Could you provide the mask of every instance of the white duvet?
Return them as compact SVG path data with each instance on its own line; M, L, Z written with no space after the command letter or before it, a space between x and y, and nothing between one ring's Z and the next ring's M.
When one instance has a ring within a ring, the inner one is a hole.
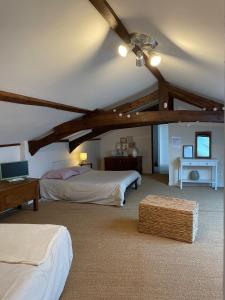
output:
M63 231L67 229L64 226L47 224L0 224L0 239L1 243L0 248L0 262L35 265L37 266L45 262L48 256L50 250L55 240L62 230Z
M141 175L136 171L103 171L92 170L80 175L74 176L66 180L50 179L42 179L40 182L40 187L41 197L45 199L60 200L66 200L78 202L86 202L99 204L110 205L123 206L124 199L124 195L127 187L136 180L139 186L141 183Z
M63 230L59 231L50 248L47 256L43 263L37 266L21 263L18 264L14 263L0 263L0 300L58 300L62 292L69 272L73 255L70 235L67 229L63 226ZM20 224L17 224L17 230L20 231ZM31 250L32 248L32 244L30 244Z

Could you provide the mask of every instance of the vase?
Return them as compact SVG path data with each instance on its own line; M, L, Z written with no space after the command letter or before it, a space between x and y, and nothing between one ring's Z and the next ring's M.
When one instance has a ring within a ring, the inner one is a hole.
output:
M131 152L131 154L133 157L137 157L138 153L137 154L137 149L135 148L133 148Z
M195 171L191 171L190 174L191 175L189 175L191 180L195 180L195 181L199 180L200 176L198 171L196 169Z

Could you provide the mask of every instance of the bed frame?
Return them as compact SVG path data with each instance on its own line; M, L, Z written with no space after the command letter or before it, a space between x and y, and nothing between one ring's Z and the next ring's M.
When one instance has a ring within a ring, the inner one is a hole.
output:
M126 192L128 188L133 186L134 184L134 189L137 190L138 186L138 182L137 184L138 181L138 178L136 179L127 187ZM125 206L126 200L126 198L125 197L123 203Z

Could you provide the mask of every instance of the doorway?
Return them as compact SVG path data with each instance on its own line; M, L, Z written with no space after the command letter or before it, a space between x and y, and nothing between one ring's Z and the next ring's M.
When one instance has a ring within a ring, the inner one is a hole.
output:
M160 125L152 125L152 173L155 174L168 174L169 172L169 153L168 132L168 126L167 124L164 124Z

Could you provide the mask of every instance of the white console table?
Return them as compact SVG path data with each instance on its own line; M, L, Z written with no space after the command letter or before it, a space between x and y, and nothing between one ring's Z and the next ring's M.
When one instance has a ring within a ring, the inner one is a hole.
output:
M179 161L179 172L178 176L180 184L180 189L182 189L183 185L183 183L208 183L217 190L218 181L217 170L218 161L215 159L184 159L180 158ZM190 168L192 167L206 167L211 169L211 177L208 179L204 179L194 180L188 179L183 177L183 172L184 168Z

